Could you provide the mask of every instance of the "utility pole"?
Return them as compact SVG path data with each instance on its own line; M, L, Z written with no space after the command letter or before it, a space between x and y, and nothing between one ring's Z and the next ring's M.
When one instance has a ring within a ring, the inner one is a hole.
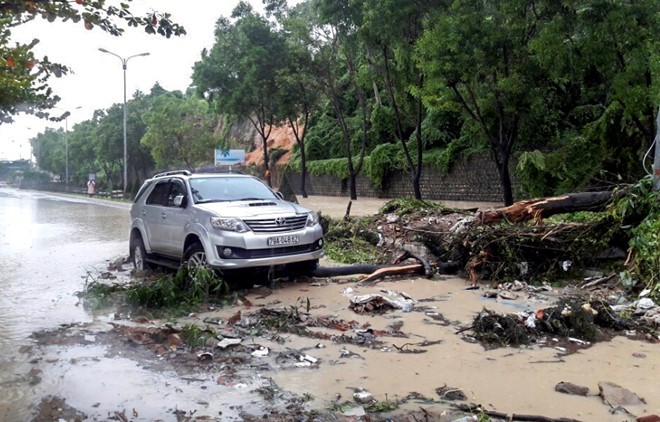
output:
M127 108L126 85L126 78L127 62L132 58L142 56L149 56L149 52L142 53L130 56L125 58L103 48L98 48L99 51L112 55L120 59L122 63L123 75L123 197L128 198L127 186L128 182L128 169L127 146Z
M656 121L656 135L654 143L655 153L654 163L653 170L653 181L655 189L656 190L660 191L660 107L659 105Z

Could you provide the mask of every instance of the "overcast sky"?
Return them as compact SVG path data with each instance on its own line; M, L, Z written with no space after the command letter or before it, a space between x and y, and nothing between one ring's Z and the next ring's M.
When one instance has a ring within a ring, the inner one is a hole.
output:
M157 10L171 13L173 20L185 27L188 35L167 39L158 35L147 35L142 28L126 28L124 36L114 37L98 29L85 30L82 23L60 22L50 23L41 18L13 30L12 41L28 42L35 38L41 40L34 50L39 58L47 54L50 60L70 67L73 73L58 79L53 78L49 81L56 94L62 98L58 106L71 112L68 122L69 130L75 123L91 118L94 110L108 108L115 103L123 103L123 73L120 59L97 50L102 47L124 58L149 51L150 56L130 58L127 65L127 99L137 90L147 92L157 82L168 90L184 90L191 84L192 66L200 57L202 49L212 47L214 40L213 32L215 23L220 16L229 16L239 0L134 0L130 5L136 15L141 11ZM12 124L0 124L0 159L30 159L29 139L48 127L65 127L65 122L52 123L31 116L19 115ZM249 0L256 10L262 10L261 0Z

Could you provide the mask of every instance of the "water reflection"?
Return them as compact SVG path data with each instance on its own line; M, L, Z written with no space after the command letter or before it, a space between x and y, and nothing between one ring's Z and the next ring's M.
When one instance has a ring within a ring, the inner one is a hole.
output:
M102 266L107 260L127 252L126 240L128 227L127 204L120 208L102 206L92 203L73 202L42 195L15 191L13 196L9 190L4 189L0 199L0 219L3 223L0 227L0 287L0 304L0 346L4 346L7 341L21 339L36 329L85 318L81 309L75 307L75 292L81 289L86 272Z

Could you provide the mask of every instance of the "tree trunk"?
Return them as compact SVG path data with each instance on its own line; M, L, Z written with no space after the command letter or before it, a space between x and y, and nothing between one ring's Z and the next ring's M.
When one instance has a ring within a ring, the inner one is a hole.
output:
M580 211L602 211L610 201L613 195L612 191L572 193L561 196L545 198L538 198L520 201L506 207L484 211L478 214L481 224L493 224L504 220L513 223L518 223L534 219L540 220L556 214L569 213Z
M301 195L303 198L307 198L308 196L306 189L307 164L304 149L303 147L301 150Z
M417 108L416 137L416 142L417 162L413 172L413 184L415 199L422 200L422 196L420 184L422 166L423 152L422 124L423 116L423 104L420 96L418 100ZM423 83L423 76L420 75L419 82L419 86L421 90Z
M357 199L356 180L356 174L352 171L349 177L350 185L349 190L350 188L350 198L351 200L355 200Z
M500 185L502 190L504 205L509 206L513 204L514 200L510 175L508 166L509 162L509 156L506 151L502 151L502 148L496 148L499 150L493 152L494 159L500 178ZM493 145L492 141L490 145Z
M264 176L269 187L272 187L272 184L271 173L269 169L269 158L268 153L267 138L263 137L262 136L263 143L264 165Z
M421 179L421 172L413 172L412 185L413 183L414 195L415 199L420 200L422 200L422 196L420 183Z

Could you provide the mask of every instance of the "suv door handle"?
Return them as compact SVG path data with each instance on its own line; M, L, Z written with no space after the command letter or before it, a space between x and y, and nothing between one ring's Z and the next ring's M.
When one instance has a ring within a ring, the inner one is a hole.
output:
M167 216L166 212L161 212L161 216L164 220Z
M143 209L142 211L142 215L145 216L147 213L147 211Z

